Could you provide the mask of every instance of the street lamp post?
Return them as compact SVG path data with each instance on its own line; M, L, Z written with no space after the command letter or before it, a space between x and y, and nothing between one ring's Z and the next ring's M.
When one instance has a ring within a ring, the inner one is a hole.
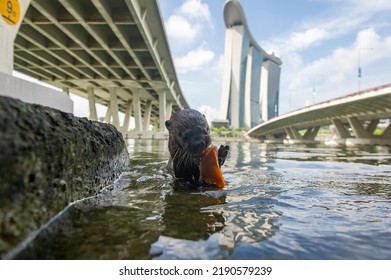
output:
M361 51L364 50L368 50L366 51L373 50L375 49L373 48L359 48L358 51L358 93L362 92L361 91L361 79L362 75L361 66Z

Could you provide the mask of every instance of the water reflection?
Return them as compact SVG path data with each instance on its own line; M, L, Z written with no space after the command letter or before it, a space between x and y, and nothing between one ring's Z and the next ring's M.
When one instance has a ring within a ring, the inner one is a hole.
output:
M128 143L132 160L130 168L118 181L99 196L74 205L46 228L27 247L17 258L62 259L274 259L340 259L391 258L391 237L389 230L391 226L391 159L388 149L383 147L361 148L352 148L313 146L292 146L245 143L228 143L231 147L229 156L223 168L223 175L229 183L224 190L196 188L173 178L165 169L168 153L166 141L147 141L133 140Z

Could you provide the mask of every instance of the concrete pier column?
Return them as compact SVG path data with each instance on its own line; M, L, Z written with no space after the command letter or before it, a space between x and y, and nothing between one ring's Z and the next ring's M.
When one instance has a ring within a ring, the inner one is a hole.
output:
M348 121L355 134L356 138L371 138L371 134L368 133L364 128L360 121L355 117L350 117L349 116Z
M146 132L149 130L150 121L152 109L152 100L147 100L146 103L146 107L144 112L143 123L143 131Z
M275 139L274 135L270 133L266 133L265 135L267 140L275 140Z
M117 129L121 128L119 126L119 119L118 104L118 100L117 95L116 88L111 88L109 89L110 97L110 110L112 118L112 122L111 122Z
M158 125L159 127L159 122L157 118L155 117L151 119L151 123L157 132Z
M319 126L315 127L308 128L303 137L304 139L309 140L314 140L320 128Z
M87 87L88 98L89 104L89 119L92 120L96 121L98 120L97 115L95 99L94 91L92 87Z
M372 119L366 127L366 131L370 134L373 135L373 133L377 127L378 123L379 123L379 119L373 119L373 121Z
M298 131L295 127L291 126L290 129L292 133L294 138L292 139L299 140L303 139L303 137Z
M351 136L342 123L340 119L333 119L332 122L336 128L337 130L337 132L340 138L343 139L350 138Z
M164 133L166 130L165 124L166 118L166 92L165 90L161 90L159 93L159 131Z
M172 109L173 101L167 101L166 106L166 120L170 119L170 118L172 114Z
M286 133L290 139L295 139L294 136L293 132L292 132L290 127L285 127L284 129Z
M132 110L132 101L130 98L127 103L127 105L125 115L124 121L122 129L122 133L127 133L129 130L129 126Z
M110 101L107 106L106 114L105 115L104 122L109 123L111 118Z
M391 139L391 122L386 129L384 131L382 135L382 138Z
M142 125L141 106L140 93L141 89L138 89L133 92L133 109L135 121L135 132L141 132L142 130Z

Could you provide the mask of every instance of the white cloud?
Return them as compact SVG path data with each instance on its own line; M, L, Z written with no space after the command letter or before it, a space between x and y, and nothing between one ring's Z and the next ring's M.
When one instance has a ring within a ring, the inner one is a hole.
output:
M179 9L179 13L189 17L193 19L198 19L204 21L211 22L211 14L208 5L204 3L203 4L201 0L186 0Z
M193 43L197 36L204 30L206 25L213 27L211 15L208 5L204 3L200 0L186 0L167 20L165 24L168 36L175 40L175 42L183 44L189 44Z
M171 16L170 16L165 25L167 32L168 36L172 37L174 40L179 41L184 41L185 43L189 43L193 42L197 35L201 27L197 24L193 24L193 25L185 18L179 15L173 15Z
M387 11L391 11L391 1L387 0L373 0L369 1L351 0L347 0L343 1L335 0L334 8L326 13L320 14L303 22L299 23L295 30L286 34L279 34L275 37L261 42L260 45L264 47L274 49L284 58L284 62L290 62L292 56L297 57L292 61L294 65L301 67L301 64L296 62L302 60L297 58L299 52L318 45L328 40L340 37L366 27L369 22L371 22L371 26L375 28L373 19L377 17L379 13L383 13ZM384 24L389 25L389 23Z
M390 61L391 57L391 36L386 38L382 38L379 36L374 28L368 28L358 32L355 41L352 45L345 48L339 48L334 50L329 56L318 59L309 64L296 73L291 85L296 84L298 87L303 86L303 83L308 83L308 79L311 80L314 75L324 75L327 77L326 81L334 82L343 81L354 73L353 77L356 75L358 66L358 55L360 50L361 65L382 61ZM306 76L306 80L302 78Z
M221 85L223 80L224 68L224 54L220 54L212 63L212 69L211 67L212 73L212 80L217 84Z
M224 54L222 54L218 57L217 61L214 66L214 70L219 74L222 76L223 75L224 65Z
M391 36L381 38L374 28L367 28L357 32L355 41L348 46L333 50L330 55L315 60L303 66L299 70L283 69L284 81L281 85L282 91L287 92L296 96L294 102L302 101L295 108L304 106L304 99L312 100L312 94L313 86L316 85L316 97L315 102L317 102L344 95L358 90L358 78L357 73L359 48L360 50L360 64L363 74L361 80L361 90L390 82L389 76L390 72L391 56ZM383 70L372 71L374 68ZM372 47L372 50L367 49Z
M323 29L316 27L303 31L305 32L295 32L291 34L289 40L288 38L289 45L288 47L294 50L299 50L304 49L314 44L315 44L329 36L330 36L329 32Z
M391 72L389 67L391 55L391 36L381 34L389 34L389 32L384 33L391 25L386 14L391 11L391 0L373 0L369 1L351 0L329 0L327 4L333 3L330 8L312 16L294 26L290 32L283 34L278 34L259 43L263 48L276 50L283 62L282 69L280 107L287 107L288 94L296 96L291 102L296 102L297 106L289 106L289 110L304 106L305 99L313 101L312 93L314 82L323 94L317 92L315 102L343 95L358 90L358 79L357 75L358 61L358 48L373 48L373 51L360 51L363 70L362 89L390 82L387 76ZM325 52L324 43L335 44L336 39L347 38L356 35L355 41L351 43L343 43L331 50L326 54L320 52L317 59L318 50ZM371 75L371 67L376 74Z
M212 121L218 118L219 113L216 109L211 107L207 105L202 105L197 109L203 114L204 114L209 124L211 124Z
M176 68L180 73L184 73L189 71L193 71L202 69L208 65L214 58L214 52L208 49L207 49L205 44L202 44L201 46L193 50L192 50L185 55L174 59L176 67Z

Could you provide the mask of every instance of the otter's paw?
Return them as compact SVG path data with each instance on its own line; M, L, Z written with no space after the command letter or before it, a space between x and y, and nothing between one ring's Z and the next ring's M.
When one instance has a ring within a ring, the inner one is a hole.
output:
M227 145L221 145L219 149L218 150L218 158L219 166L221 167L224 163L228 154L229 150L229 146Z

